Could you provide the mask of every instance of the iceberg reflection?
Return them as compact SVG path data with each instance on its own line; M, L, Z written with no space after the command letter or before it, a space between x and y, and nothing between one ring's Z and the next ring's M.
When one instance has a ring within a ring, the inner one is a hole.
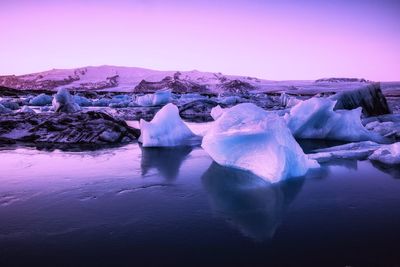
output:
M202 181L205 188L209 195L211 204L213 209L227 219L234 227L239 229L244 235L254 239L260 241L272 238L281 221L287 207L294 199L301 189L304 182L304 178L300 178L288 180L272 184L249 172L221 166L213 162L209 168L202 177Z
M161 148L162 147L148 147L150 148L140 146L142 153L141 160L141 164L142 176L146 175L150 169L154 168L166 179L171 181L175 179L179 172L180 167L192 150L193 148L189 146Z

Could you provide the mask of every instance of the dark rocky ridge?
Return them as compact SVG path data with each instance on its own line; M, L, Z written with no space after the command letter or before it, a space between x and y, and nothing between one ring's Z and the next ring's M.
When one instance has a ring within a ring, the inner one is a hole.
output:
M68 113L47 113L35 114L22 112L2 115L0 118L0 143L26 142L41 143L78 144L104 144L127 143L136 139L140 134L140 130L129 127L125 121L116 119L105 113L93 111L88 112Z

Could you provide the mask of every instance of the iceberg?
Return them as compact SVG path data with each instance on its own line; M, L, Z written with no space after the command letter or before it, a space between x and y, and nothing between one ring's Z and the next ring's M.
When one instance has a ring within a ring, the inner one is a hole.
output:
M80 106L76 103L74 99L66 88L61 88L54 97L52 103L55 112L62 112L71 113L76 112L81 110Z
M171 98L171 90L161 90L157 91L153 94L149 94L137 97L136 102L139 106L157 106L164 105L170 102Z
M270 182L277 182L286 178L292 177L296 177L305 175L309 168L319 167L317 162L308 158L294 138L286 125L284 120L274 113L270 113L250 103L244 103L225 110L212 125L203 139L202 146L209 155L220 165L232 167L249 171L257 175Z
M29 101L29 104L33 106L43 106L50 105L52 103L53 97L50 96L43 93L33 98Z
M380 143L385 142L385 138L376 133L368 131L362 124L360 117L361 115L361 108L357 108L352 110L333 110L337 102L326 98L312 98L301 102L292 108L288 114L285 114L284 118L293 135L297 138L304 139L326 139L352 142L363 141L372 141Z
M176 146L193 145L200 142L200 137L196 136L180 118L178 109L175 105L170 103L165 106L159 111L156 114L153 119L149 122L142 119L140 121L140 126L141 134L138 141L142 143L143 147L169 147Z
M5 107L1 104L0 105L0 114L5 114L13 112L12 111L12 110Z
M92 106L92 101L85 97L77 95L75 95L73 96L75 103L76 103L80 106L83 107Z
M383 146L374 151L369 157L370 160L380 162L384 164L391 165L400 164L400 142L399 142L392 144Z

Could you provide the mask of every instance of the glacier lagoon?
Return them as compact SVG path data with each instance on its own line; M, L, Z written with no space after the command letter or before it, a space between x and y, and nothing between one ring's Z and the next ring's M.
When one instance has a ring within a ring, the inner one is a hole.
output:
M395 167L388 168L370 161L336 160L321 164L321 168L309 171L306 176L271 184L249 172L218 166L201 147L155 148L143 148L137 142L128 145L91 151L66 151L7 146L0 150L0 265L30 265L73 266L96 265L155 266L197 265L218 266L292 266L305 265L338 266L392 265L400 260L398 249L400 214L400 169Z

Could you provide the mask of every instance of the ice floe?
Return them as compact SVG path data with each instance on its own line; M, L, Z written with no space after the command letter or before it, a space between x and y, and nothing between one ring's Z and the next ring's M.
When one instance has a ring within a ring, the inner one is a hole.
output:
M315 97L299 103L291 109L289 113L284 116L288 126L291 131L296 138L307 139L321 139L338 140L351 142L362 141L386 142L385 138L376 133L368 131L362 124L360 119L361 113L361 108L357 108L352 110L333 110L337 102L326 98L319 98Z
M50 105L52 103L53 97L43 93L39 95L32 98L29 102L30 105L35 106L43 106Z
M69 113L76 112L81 110L80 106L76 103L74 99L66 88L61 88L54 97L52 103L55 112L64 112Z
M196 136L180 118L178 109L175 105L170 103L165 106L159 111L156 114L150 122L144 120L140 120L140 124L141 134L138 141L141 142L144 147L166 147L187 145L191 145L196 143L200 143L200 137Z
M375 150L369 157L370 160L377 161L386 164L391 165L400 164L400 142L398 142L393 144L387 145L385 145Z
M214 122L203 139L202 146L205 150L215 161L221 165L233 167L250 171L270 182L276 182L289 177L302 176L312 167L319 167L315 160L310 160L293 137L284 120L275 114L269 113L253 104L247 103L243 103L224 110L223 114Z

